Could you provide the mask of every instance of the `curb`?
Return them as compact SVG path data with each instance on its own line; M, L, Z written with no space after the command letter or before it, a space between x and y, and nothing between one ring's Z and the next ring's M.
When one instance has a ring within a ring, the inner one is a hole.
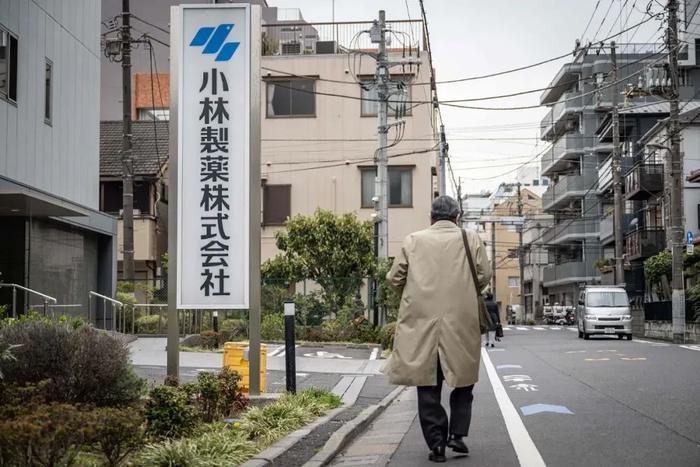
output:
M241 465L240 467L266 467L275 465L275 459L277 458L293 447L316 428L321 425L329 421L352 406L346 406L334 409L322 417L310 424L291 433L256 455Z
M326 465L342 451L355 437L372 423L378 415L380 415L399 395L405 388L405 386L400 386L396 388L381 401L378 404L372 405L363 410L359 415L339 428L336 432L332 434L321 450L302 466L304 467L321 467Z

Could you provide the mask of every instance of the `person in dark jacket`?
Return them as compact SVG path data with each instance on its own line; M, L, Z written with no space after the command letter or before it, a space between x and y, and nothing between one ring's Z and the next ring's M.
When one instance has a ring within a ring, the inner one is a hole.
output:
M489 346L494 347L496 325L500 323L500 315L498 305L494 300L494 296L490 293L485 293L485 302L486 308L491 318L493 324L493 328L489 330L486 334L486 342L485 346L488 347Z

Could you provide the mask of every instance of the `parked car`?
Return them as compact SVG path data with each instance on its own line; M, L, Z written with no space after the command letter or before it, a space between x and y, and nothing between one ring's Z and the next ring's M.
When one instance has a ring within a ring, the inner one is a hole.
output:
M587 286L581 291L576 310L579 338L589 339L591 335L607 335L616 336L620 339L626 337L628 341L632 339L631 315L628 296L624 287L614 286Z

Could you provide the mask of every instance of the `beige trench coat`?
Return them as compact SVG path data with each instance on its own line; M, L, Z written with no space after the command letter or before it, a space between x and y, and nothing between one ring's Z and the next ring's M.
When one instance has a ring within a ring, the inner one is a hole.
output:
M423 386L436 385L438 356L448 385L452 387L462 387L472 385L478 381L481 345L476 288L473 282L460 230L454 223L440 220L427 229L410 234L404 240L400 254L395 259L386 280L401 293L401 298L393 352L384 370L392 383L413 386ZM479 293L487 285L491 277L491 270L483 243L476 232L467 229L467 237L477 273Z

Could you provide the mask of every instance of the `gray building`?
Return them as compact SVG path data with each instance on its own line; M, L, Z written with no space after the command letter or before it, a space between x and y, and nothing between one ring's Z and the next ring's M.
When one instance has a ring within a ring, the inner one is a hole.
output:
M59 305L79 305L86 311L89 291L113 295L116 266L116 219L99 211L99 172L100 14L100 3L88 0L0 1L0 226L0 282L19 284L56 298ZM40 297L21 292L17 294L18 310L44 302ZM12 305L12 293L5 287L0 290L0 304Z
M602 255L599 219L602 207L597 191L599 163L608 158L612 151L612 145L597 138L595 134L600 122L611 111L613 88L609 86L612 81L609 72L613 68L608 50L581 49L576 52L574 60L561 68L541 97L541 103L550 108L541 123L541 138L552 143L551 149L541 157L541 175L549 177L552 182L543 196L543 210L553 216L554 225L544 233L543 239L549 250L549 265L544 269L543 284L548 290L550 303L572 305L581 284L600 282L600 273L593 265ZM620 77L626 81L618 85L620 89L638 79L639 73L646 65L663 60L662 44L618 44L617 55Z
M543 306L549 303L547 291L543 284L544 268L547 267L549 261L547 248L543 239L544 234L552 225L552 216L544 214L533 214L525 219L523 226L523 259L524 263L523 274L523 280L525 315L526 319L532 319L539 322L542 318Z

